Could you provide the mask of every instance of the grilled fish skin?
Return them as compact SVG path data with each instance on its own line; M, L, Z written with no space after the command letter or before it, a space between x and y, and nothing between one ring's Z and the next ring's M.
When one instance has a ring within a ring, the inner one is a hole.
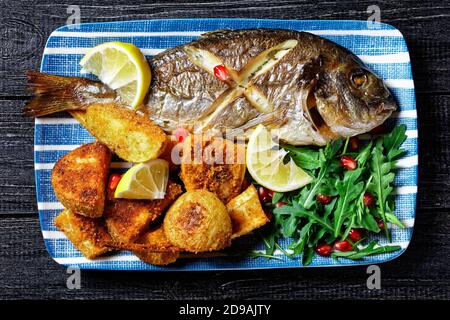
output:
M323 145L328 141L341 137L347 137L367 132L384 122L397 107L391 94L382 81L365 66L353 53L331 41L309 33L280 29L248 29L244 30L223 30L209 33L194 41L165 51L149 60L152 71L152 81L145 104L139 109L168 133L181 126L191 131L213 129L222 132L231 129L233 133L244 133L262 122L271 127L283 142L295 145ZM81 86L77 86L77 94L60 96L58 100L71 99L59 111L69 109L74 110L77 103L74 99L82 99ZM46 91L41 84L38 94L51 97L53 107L58 99L54 94L68 90L50 88ZM214 76L213 67L223 65L227 71L228 79L222 82ZM107 89L101 87L102 99L115 99ZM32 113L27 107L25 113L31 115L42 115L35 105ZM34 77L31 82L32 87L41 82ZM80 110L87 107L84 99L83 104L79 103Z

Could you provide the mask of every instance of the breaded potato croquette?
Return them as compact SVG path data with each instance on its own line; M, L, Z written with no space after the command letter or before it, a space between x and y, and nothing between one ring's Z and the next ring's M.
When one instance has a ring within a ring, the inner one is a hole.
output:
M88 107L84 116L84 124L88 131L100 141L105 144L122 159L131 162L144 162L152 159L156 159L164 150L166 139L166 135L163 130L146 117L126 108L112 104L93 104Z
M183 147L181 163L181 178L187 190L205 189L212 192L222 201L226 203L241 192L241 188L244 178L246 168L245 161L245 147L240 144L236 144L228 140L216 137L207 137L199 135L190 135L183 143Z
M182 192L181 186L169 180L166 190L165 198L157 200L144 200L118 199L114 198L114 190L108 189L108 198L106 203L104 215L107 228L114 241L122 243L128 243L133 242L144 232L146 228L164 212Z
M93 259L107 252L113 250L109 246L111 239L101 219L95 219L76 214L70 210L64 209L54 220L55 226L62 231L78 250L88 259Z
M236 197L231 200L226 206L232 222L232 234L231 238L233 239L249 233L254 230L264 225L270 221L263 209L260 202L257 191L252 183L246 190Z
M174 262L178 259L180 254L179 249L172 245L167 238L164 232L162 225L161 225L143 234L135 243L142 246L141 250L137 248L132 252L143 261L150 264L155 265L167 265ZM158 252L152 251L151 247L155 247L162 252ZM150 248L146 248L146 246L150 246Z
M98 142L88 144L84 145L70 152L59 159L54 166L51 177L51 181L57 198L64 206L74 212L88 217L95 218L102 216L104 208L106 183L111 159L111 152L106 146Z
M180 196L168 210L164 219L163 225L166 236L173 245L183 250L196 253L223 249L230 245L232 229L231 221L225 205L221 202L219 198L212 193L206 190L189 191Z

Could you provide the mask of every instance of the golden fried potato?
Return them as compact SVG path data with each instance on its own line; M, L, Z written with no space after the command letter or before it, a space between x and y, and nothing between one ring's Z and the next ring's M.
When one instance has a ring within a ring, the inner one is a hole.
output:
M166 214L163 224L165 234L171 243L177 247L190 252L202 252L222 249L230 245L232 229L231 220L224 204L212 193L206 190L196 190L186 192L175 201Z
M54 220L55 226L62 231L78 250L88 259L93 259L107 252L112 250L108 245L111 239L101 219L94 219L73 213L71 210L65 209Z
M137 256L143 261L150 264L157 265L167 265L174 262L178 259L180 254L179 249L172 245L167 238L164 232L162 225L161 225L156 228L147 232L140 237L136 242L137 244L142 245L141 249L136 248L132 252ZM156 252L154 248L161 250L161 252ZM150 248L145 248L145 246L150 246Z
M156 159L163 151L165 146L166 136L163 130L146 117L135 112L129 109L112 104L93 104L87 108L85 116L85 126L90 133L100 141L105 144L121 158L127 161L134 162L144 162L152 159Z
M231 238L233 239L249 233L254 230L264 225L270 221L263 209L260 202L257 191L254 185L250 185L246 190L236 197L231 200L226 206L232 222L232 234Z
M169 180L166 190L165 198L158 200L142 200L122 199L114 198L114 190L108 190L108 199L106 203L104 215L107 228L114 241L122 243L128 243L133 242L144 232L146 228L164 212L182 192L181 186Z
M69 112L79 123L85 127L86 127L86 111L84 110L77 110L73 111L69 111Z
M246 169L245 160L245 147L243 146L221 138L213 137L206 138L205 136L197 135L191 135L184 141L181 162L181 178L184 183L187 190L205 189L214 193L222 201L226 203L241 192L241 186L243 182Z
M59 201L67 208L79 214L94 218L102 216L105 202L105 189L111 158L111 152L106 146L98 142L88 144L84 145L70 152L59 159L52 170L51 181L56 195Z

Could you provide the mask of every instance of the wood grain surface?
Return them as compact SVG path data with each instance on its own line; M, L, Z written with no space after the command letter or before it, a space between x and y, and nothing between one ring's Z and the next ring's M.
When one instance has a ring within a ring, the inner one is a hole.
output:
M329 1L325 2L293 0L272 1L239 0L223 1L116 1L51 1L47 0L19 1L0 1L0 237L0 299L34 298L87 299L184 299L222 299L226 298L257 299L450 299L450 207L448 199L450 192L450 87L450 3L446 1ZM366 284L367 275L365 267L218 272L168 273L114 272L82 271L81 290L68 290L66 286L66 270L54 262L46 251L40 231L35 200L33 161L33 120L21 117L20 110L29 94L25 89L24 71L39 68L43 48L48 35L56 28L65 24L68 17L67 7L72 4L80 5L82 22L169 18L226 17L294 19L367 19L367 6L375 4L381 8L381 21L394 25L404 34L410 51L417 94L417 104L419 116L420 172L417 217L412 243L406 252L398 259L381 265L382 290L368 290Z

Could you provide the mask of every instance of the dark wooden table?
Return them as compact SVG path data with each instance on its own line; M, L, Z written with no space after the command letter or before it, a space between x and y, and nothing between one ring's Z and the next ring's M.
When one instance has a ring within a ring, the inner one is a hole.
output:
M337 299L450 299L450 200L449 168L450 164L450 32L450 3L446 1L364 1L332 0L324 3L289 0L276 1L236 0L217 2L206 0L198 4L194 1L103 1L51 1L47 0L19 1L0 0L0 232L0 297L4 299L21 298L58 298L69 299L100 298L175 299L183 298L206 299L238 298L255 299ZM71 3L80 5L82 22L189 17L239 17L293 19L367 19L367 6L378 3L381 10L381 21L395 25L405 36L410 50L417 93L419 119L420 173L417 219L412 242L406 253L396 260L381 265L382 290L368 290L366 284L366 267L314 269L181 273L82 272L82 289L69 291L66 287L67 271L51 259L46 251L40 231L36 205L33 165L33 120L21 117L21 107L30 95L25 90L25 70L39 68L42 51L47 37L56 28L66 23L68 17L67 8Z

